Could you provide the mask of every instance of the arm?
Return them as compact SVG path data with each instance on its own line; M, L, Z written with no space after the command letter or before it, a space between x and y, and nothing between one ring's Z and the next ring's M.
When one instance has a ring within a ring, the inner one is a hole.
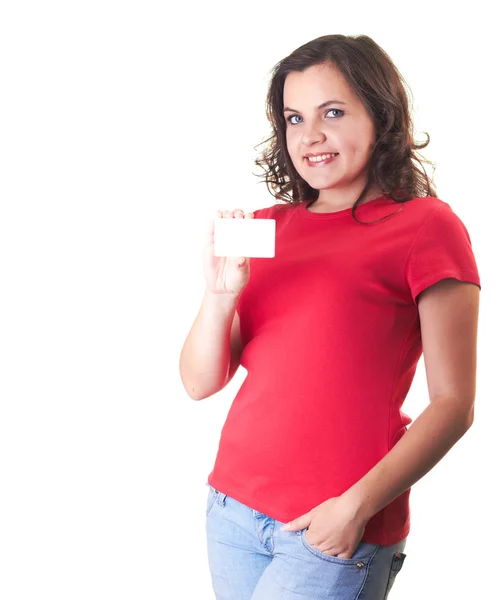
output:
M179 365L180 373L184 387L191 398L197 400L206 398L220 391L228 382L229 375L234 375L236 368L236 360L231 359L237 355L239 348L233 347L240 339L240 332L236 330L239 324L236 309L239 297L232 294L216 294L206 290L203 299L199 312L183 346L180 357Z
M384 458L380 461L363 477L345 492L358 515L367 520L408 489L438 463L471 426L474 418L474 405L476 382L476 353L479 300L479 287L453 279L445 279L423 291L418 298L421 333L430 404L410 426L408 430Z

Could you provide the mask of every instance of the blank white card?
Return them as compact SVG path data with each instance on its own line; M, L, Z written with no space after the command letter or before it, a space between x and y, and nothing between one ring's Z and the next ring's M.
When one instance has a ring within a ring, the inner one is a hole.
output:
M270 258L275 257L275 243L276 223L275 219L243 218L215 218L214 223L214 255L222 257L249 257Z

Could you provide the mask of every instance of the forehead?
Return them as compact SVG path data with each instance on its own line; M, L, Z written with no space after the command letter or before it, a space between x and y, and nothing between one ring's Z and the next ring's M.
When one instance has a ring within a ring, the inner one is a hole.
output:
M284 105L290 105L296 103L302 102L307 106L312 105L317 105L333 97L345 102L355 101L355 95L342 74L336 66L323 64L309 67L300 73L296 71L288 73L285 79L283 94Z

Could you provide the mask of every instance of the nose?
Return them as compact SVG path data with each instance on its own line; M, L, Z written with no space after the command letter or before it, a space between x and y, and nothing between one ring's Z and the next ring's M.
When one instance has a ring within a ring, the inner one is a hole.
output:
M317 124L314 123L309 126L304 126L302 133L302 141L305 146L309 146L314 143L319 142L319 143L323 142L326 138L321 129Z

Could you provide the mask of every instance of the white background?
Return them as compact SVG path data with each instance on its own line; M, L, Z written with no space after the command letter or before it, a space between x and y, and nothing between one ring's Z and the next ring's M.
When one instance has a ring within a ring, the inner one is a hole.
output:
M495 590L500 537L500 341L502 334L500 315L500 151L499 36L491 3L314 2L182 3L139 1L34 2L2 1L0 13L0 386L0 599L5 600L213 599L205 548L206 478L212 468L224 419L246 372L241 368L227 389L200 403L188 398L177 368L181 348L200 306L205 283L202 271L202 242L209 221L218 208L242 208L249 212L275 203L256 175L254 147L270 135L264 107L269 72L276 63L306 41L330 33L368 34L388 52L412 88L417 139L423 142L426 130L433 140L422 153L437 164L435 179L439 197L450 204L469 230L482 281L478 347L478 376L475 423L466 435L411 491L412 527L406 551L408 556L391 594L392 600L470 599ZM414 419L429 403L422 359L404 409Z

